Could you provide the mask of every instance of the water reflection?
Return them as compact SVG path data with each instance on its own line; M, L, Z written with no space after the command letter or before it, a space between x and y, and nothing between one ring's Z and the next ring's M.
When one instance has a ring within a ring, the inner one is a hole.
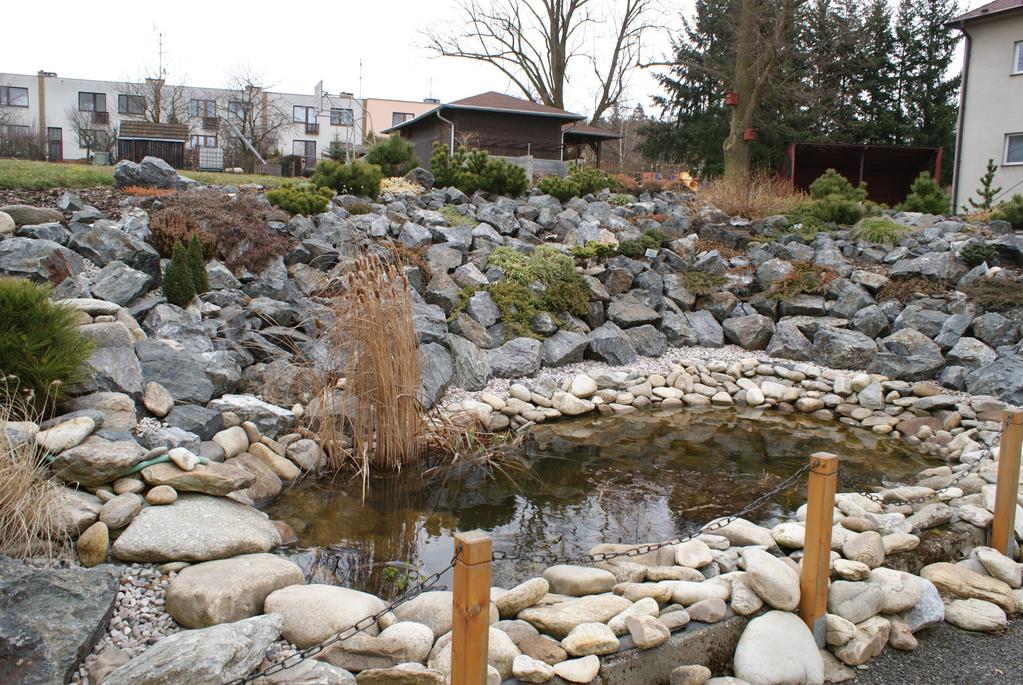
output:
M317 547L294 555L313 581L339 584L388 595L417 572L431 573L444 566L452 555L452 531L481 528L493 534L495 549L517 554L552 551L562 554L583 553L598 542L646 542L667 539L697 523L738 510L804 463L811 452L828 451L841 455L843 469L860 479L899 481L928 465L918 453L894 440L832 422L759 410L709 410L701 411L636 413L614 418L585 418L542 425L534 430L519 451L528 468L489 478L477 471L432 482L406 476L374 479L363 502L361 480L299 485L269 507L268 513L293 525L302 545ZM502 562L494 566L494 583L508 585L542 569L527 562ZM759 512L759 519L770 519L801 504L806 493L798 492ZM387 562L400 562L402 570L383 572Z

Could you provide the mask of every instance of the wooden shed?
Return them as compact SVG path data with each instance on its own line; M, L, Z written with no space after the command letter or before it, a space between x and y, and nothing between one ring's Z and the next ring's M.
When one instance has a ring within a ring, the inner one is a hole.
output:
M190 137L188 125L176 123L162 123L128 120L122 120L118 129L117 161L125 159L138 163L146 156L159 157L175 168L185 167L185 146Z
M892 206L902 202L910 192L910 186L922 171L927 171L939 184L943 148L888 145L813 143L791 143L788 148L788 168L782 171L796 189L806 191L812 182L830 168L835 169L854 185L865 181L869 199Z
M413 143L420 161L425 165L431 157L433 142L440 142L452 150L459 145L485 150L492 155L511 157L531 157L537 160L563 161L566 145L590 145L599 154L600 140L614 138L616 134L580 124L577 130L572 129L584 116L527 100L491 91L438 106L427 112L387 129L383 133L399 133Z

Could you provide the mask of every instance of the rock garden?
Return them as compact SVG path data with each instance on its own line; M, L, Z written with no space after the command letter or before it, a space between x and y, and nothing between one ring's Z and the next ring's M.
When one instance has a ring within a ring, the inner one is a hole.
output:
M688 189L634 188L592 171L530 189L497 160L457 157L390 179L371 164L324 166L306 187L200 187L157 159L118 165L118 193L100 210L69 190L52 206L0 206L0 457L0 681L124 685L171 683L366 684L448 683L452 659L452 598L445 569L420 593L414 573L390 596L319 582L289 555L302 532L262 511L293 489L339 477L449 466L492 468L539 424L706 411L774 413L839 424L911 451L928 462L911 477L841 480L835 502L826 621L817 639L798 616L806 507L713 518L659 540L605 541L593 548L538 555L543 568L491 590L488 683L814 684L844 682L884 649L913 650L935 624L997 634L1023 606L1020 562L987 546L1006 411L1023 403L1023 226L1012 211L975 220L875 207L848 184L826 176L787 216L731 217ZM357 624L351 635L276 673L262 671ZM804 473L775 486L804 502ZM1023 539L1023 513L1017 505L1014 539Z

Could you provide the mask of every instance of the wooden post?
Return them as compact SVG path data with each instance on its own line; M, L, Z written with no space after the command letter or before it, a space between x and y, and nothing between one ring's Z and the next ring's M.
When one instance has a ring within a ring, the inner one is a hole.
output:
M1007 556L1011 556L1019 484L1021 449L1023 445L1023 412L1016 410L1007 410L1004 416L1005 428L1001 437L994 514L991 529L991 546Z
M455 546L461 548L454 570L453 610L451 668L451 685L485 685L487 680L492 544L490 536L478 530L455 534Z
M838 457L829 453L820 452L810 455L811 468L809 473L804 551L800 584L800 598L799 615L814 634L819 646L823 646L825 634L825 617L829 584L831 537L838 468Z

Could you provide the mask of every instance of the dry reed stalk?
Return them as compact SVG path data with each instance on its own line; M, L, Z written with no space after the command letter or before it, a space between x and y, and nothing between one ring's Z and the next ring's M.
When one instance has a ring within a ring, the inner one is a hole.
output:
M704 202L731 216L739 216L752 220L757 220L774 215L791 213L802 203L808 199L804 193L794 190L788 181L762 171L757 171L744 178L726 178L716 179L705 184L696 196Z
M413 323L408 281L403 272L394 265L383 263L375 254L358 257L347 277L347 292L335 299L336 322L326 334L336 363L331 364L335 378L328 378L319 399L325 410L320 420L320 436L335 469L354 453L356 464L367 476L371 467L394 472L422 458L425 446L422 438L424 423L419 396L421 379L418 340ZM339 421L330 420L329 406L339 404ZM343 432L350 434L352 452L346 450Z
M19 423L31 424L34 416L28 409L28 405L18 400L16 392L7 392L0 408L0 554L17 558L40 557L51 559L67 551L70 545L66 524L61 513L61 501L65 495L64 489L50 478L49 469L43 453L30 435L27 440L16 440L14 436L23 430ZM5 388L11 383L10 379L0 381Z

